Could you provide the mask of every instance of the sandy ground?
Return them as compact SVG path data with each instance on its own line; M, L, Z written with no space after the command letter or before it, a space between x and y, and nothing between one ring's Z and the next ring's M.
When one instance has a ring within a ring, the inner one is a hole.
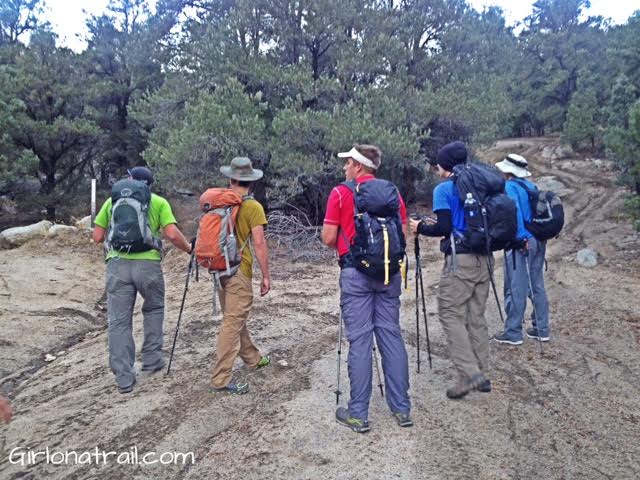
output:
M443 392L454 377L436 312L435 296L441 259L434 240L422 242L422 259L434 369L429 370L423 328L421 332L421 373L416 373L415 296L413 270L402 303L402 323L410 359L414 428L399 429L375 386L370 407L371 433L360 436L334 422L338 312L337 268L330 255L314 263L291 263L277 251L272 258L273 290L267 297L257 298L249 326L260 349L273 355L274 365L261 371L249 371L238 362L236 374L250 383L251 393L237 398L206 393L221 315L211 312L211 284L205 276L190 285L171 375L141 376L133 394L119 395L107 364L105 314L93 306L102 292L104 269L100 249L83 236L36 242L0 254L0 390L9 396L16 412L13 422L0 428L0 478L5 479L438 479L442 478L523 479L640 478L640 273L640 240L620 213L624 191L615 185L615 173L591 160L552 160L542 155L552 139L505 140L481 156L492 161L509 150L526 155L536 176L552 176L561 183L568 222L561 239L550 242L546 277L551 308L553 337L541 356L538 343L529 340L519 347L491 346L494 390L491 394L473 393L460 401L447 400ZM147 453L188 452L194 453L195 463L136 465L133 455L92 463L60 465L60 455L29 462L24 452L44 452L51 452L139 452L138 461ZM169 351L184 287L187 256L172 250L164 261L167 296L165 348ZM575 251L587 246L600 252L600 265L588 270L575 264ZM487 318L491 335L502 328L494 300L489 297ZM140 301L133 316L138 349L142 338ZM341 380L343 404L348 394L347 368L343 361ZM499 293L502 285L501 258L496 274ZM46 353L57 356L51 363L43 361Z

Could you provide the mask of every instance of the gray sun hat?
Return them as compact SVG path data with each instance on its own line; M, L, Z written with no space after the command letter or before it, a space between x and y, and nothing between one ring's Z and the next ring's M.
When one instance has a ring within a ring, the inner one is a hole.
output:
M224 166L220 167L220 172L227 177L239 181L256 181L263 177L263 170L252 168L252 163L250 159L246 157L236 157L232 159L230 166Z

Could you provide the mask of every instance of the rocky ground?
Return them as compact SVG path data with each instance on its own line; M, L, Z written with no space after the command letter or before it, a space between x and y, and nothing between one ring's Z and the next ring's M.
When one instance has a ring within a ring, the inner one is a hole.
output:
M338 317L337 267L329 255L315 262L290 262L283 253L273 253L273 290L266 298L257 298L249 326L259 347L273 355L274 366L255 373L237 364L237 375L251 383L251 392L241 397L215 396L206 392L221 315L212 313L210 281L203 276L189 288L171 375L141 376L133 394L119 395L107 365L105 314L94 306L102 291L104 270L100 249L81 233L29 244L0 253L0 387L16 409L13 422L0 428L0 479L282 479L335 479L544 478L559 479L640 478L640 348L640 240L621 213L623 194L607 162L574 158L550 139L506 140L479 154L486 160L495 160L508 151L526 155L537 178L561 191L569 221L560 239L550 242L546 277L551 307L553 340L541 351L533 340L519 347L492 346L494 391L490 394L474 393L459 401L446 400L444 389L454 380L442 330L437 320L435 297L441 260L435 241L422 240L422 259L434 369L428 369L423 329L421 333L421 373L416 373L415 297L413 271L403 299L402 324L410 357L414 428L399 429L375 388L369 413L374 429L367 435L357 435L334 422ZM196 463L164 465L123 464L112 458L104 464L57 465L41 456L28 464L25 452L43 452L111 451L148 453L193 452ZM184 286L187 256L171 250L164 262L167 291L165 348L170 348ZM599 265L588 269L575 263L576 252L588 246L599 253ZM494 300L489 298L487 317L491 334L502 329ZM133 316L136 339L141 342L141 316L139 303ZM348 380L343 362L341 382L346 399ZM496 279L501 292L502 276L499 258Z

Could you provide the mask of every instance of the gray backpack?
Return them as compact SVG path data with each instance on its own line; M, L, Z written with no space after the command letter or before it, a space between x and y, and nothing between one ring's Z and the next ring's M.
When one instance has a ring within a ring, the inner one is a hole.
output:
M115 183L112 188L112 204L111 217L106 244L108 248L122 252L131 253L148 251L154 249L161 250L162 246L161 240L153 236L148 220L148 212L151 199L151 191L145 182L128 179L124 179Z

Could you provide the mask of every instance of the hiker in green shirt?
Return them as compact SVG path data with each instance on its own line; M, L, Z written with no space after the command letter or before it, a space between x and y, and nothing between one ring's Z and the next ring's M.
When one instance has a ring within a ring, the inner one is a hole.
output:
M128 393L132 391L136 380L134 365L135 359L135 345L132 332L132 315L137 293L143 297L144 301L142 308L144 333L144 342L142 348L142 371L155 372L162 369L165 363L162 354L165 286L161 264L161 251L150 246L135 252L110 248L106 255L107 268L106 279L109 350L109 361L111 370L115 374L120 393ZM161 196L151 193L146 219L153 238L159 238L161 229L164 235L173 245L187 253L191 252L191 246L179 229L168 201ZM97 244L106 240L111 222L113 206L112 197L105 201L96 217L93 238ZM153 175L147 167L135 167L129 173L129 180L136 180L150 187L153 182Z

